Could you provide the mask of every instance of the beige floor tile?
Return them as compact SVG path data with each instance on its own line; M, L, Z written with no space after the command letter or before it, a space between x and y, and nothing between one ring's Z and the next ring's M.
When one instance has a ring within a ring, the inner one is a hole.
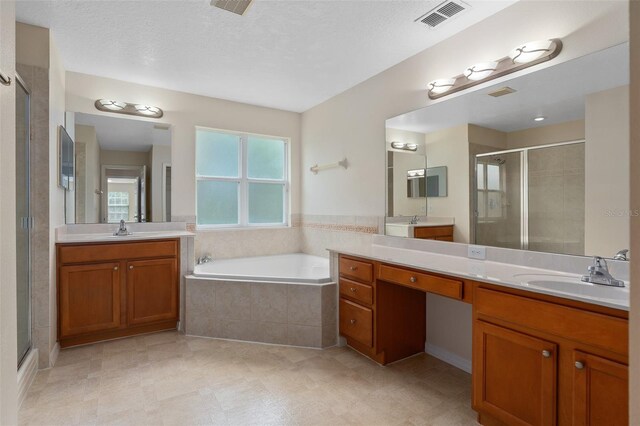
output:
M174 332L164 332L62 350L56 367L39 372L20 410L20 425L27 425L190 425L349 425L475 425L476 416L471 407L471 376L424 353L383 368L350 349L337 347L319 350L191 337Z

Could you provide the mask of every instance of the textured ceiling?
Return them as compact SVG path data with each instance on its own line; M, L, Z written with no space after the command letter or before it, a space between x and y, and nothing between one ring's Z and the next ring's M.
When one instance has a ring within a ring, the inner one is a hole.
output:
M589 94L629 84L629 44L625 43L566 62L476 91L460 96L387 120L386 127L418 132L427 133L467 123L474 124L506 132L511 132L529 128L546 126L585 118L585 97ZM494 99L486 94L505 86L513 88L517 92ZM534 122L533 118L539 116L547 117L543 122Z
M437 5L441 1L319 0L294 1L282 0L256 0L245 16L239 16L211 6L209 0L47 0L18 0L17 19L21 22L50 28L67 70L219 98L301 112L357 84L512 4L516 0L484 0L466 1L473 6L466 12L433 30L412 21Z
M75 113L75 125L85 125L95 127L97 140L101 149L106 150L131 151L137 151L146 152L150 150L152 145L158 145L171 146L171 133L167 126L166 128L157 128L159 123L131 119L119 118L102 115L96 115L81 113Z

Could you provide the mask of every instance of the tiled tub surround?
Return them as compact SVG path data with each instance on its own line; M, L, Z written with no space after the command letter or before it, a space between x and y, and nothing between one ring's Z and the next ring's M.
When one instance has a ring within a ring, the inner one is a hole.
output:
M291 226L268 228L241 228L197 229L194 217L184 216L176 216L171 219L187 222L187 229L196 233L195 247L196 257L210 255L215 259L224 259L294 253L302 252L318 256L327 257L326 247L333 247L351 243L370 244L372 236L384 228L384 216L347 216L325 215L309 215L293 214L291 218Z
M186 317L185 332L189 335L318 348L334 346L337 341L337 287L335 283L312 284L275 283L223 280L188 276L186 280Z

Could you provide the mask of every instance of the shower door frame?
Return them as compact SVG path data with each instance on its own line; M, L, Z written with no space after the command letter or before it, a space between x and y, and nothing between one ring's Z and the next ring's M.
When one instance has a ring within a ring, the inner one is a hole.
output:
M28 287L28 331L28 340L29 344L24 352L19 355L17 359L17 368L19 369L27 357L33 346L33 335L32 331L33 319L32 280L33 276L32 269L32 230L34 226L34 221L32 216L31 195L31 93L28 87L20 75L16 71L15 76L16 83L25 91L27 98L27 106L26 111L28 123L25 140L26 170L27 170L25 182L27 203L27 216L22 218L21 223L21 227L27 230L28 238L28 246L27 265L28 271L27 275Z
M472 220L473 244L478 244L477 239L478 213L478 159L481 158L505 154L516 153L520 153L520 187L521 193L520 206L521 210L520 217L520 250L529 250L529 182L528 157L529 151L541 149L586 143L586 139L577 139L574 140L527 147L503 150L477 154L474 157L474 175L473 180L474 184L473 193L473 211L471 216Z

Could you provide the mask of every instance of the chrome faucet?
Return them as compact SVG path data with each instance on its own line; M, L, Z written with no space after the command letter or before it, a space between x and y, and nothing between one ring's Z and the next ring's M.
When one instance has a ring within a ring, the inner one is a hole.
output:
M409 224L410 224L414 225L418 223L418 219L417 215L414 215L410 221Z
M617 287L624 287L625 285L623 281L613 278L608 269L607 263L603 257L595 256L593 265L588 267L589 274L582 276L581 281L589 283Z
M628 261L629 259L628 252L629 254L629 249L624 249L619 251L614 255L613 259L616 260L624 261Z
M117 236L127 236L133 234L127 230L126 224L124 220L121 220L119 226L118 230L112 235Z
M198 258L197 260L197 264L199 265L211 262L213 260L211 256L209 255L205 255L203 256Z

